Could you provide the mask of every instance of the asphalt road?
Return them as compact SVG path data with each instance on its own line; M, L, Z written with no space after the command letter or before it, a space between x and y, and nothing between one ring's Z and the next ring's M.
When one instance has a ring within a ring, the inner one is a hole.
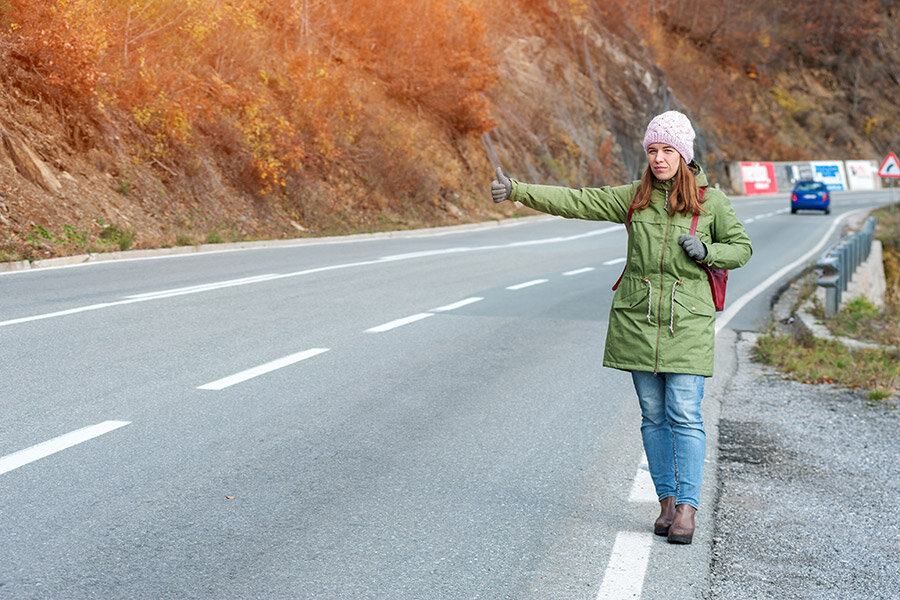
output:
M679 551L646 533L657 507L645 497L637 404L628 374L600 367L612 284L623 266L625 229L610 224L536 218L483 227L441 230L100 263L0 274L0 394L0 598L569 598L624 597L680 588L684 597L700 597L708 574L708 536ZM766 324L772 294L839 232L846 213L889 201L888 193L835 193L832 214L789 214L786 197L736 198L734 204L754 243L754 257L730 277L719 350L727 364L734 330L753 330ZM708 392L707 424L715 430L716 384Z

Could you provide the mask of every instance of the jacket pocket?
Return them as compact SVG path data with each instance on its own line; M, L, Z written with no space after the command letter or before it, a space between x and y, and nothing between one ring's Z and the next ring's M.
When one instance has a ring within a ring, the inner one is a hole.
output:
M651 323L652 293L652 286L649 280L645 278L640 283L646 287L636 289L626 294L616 294L613 300L612 307L614 310L618 310L637 313L646 311L646 319Z
M674 294L673 305L680 307L680 311L684 316L695 315L707 317L714 317L715 313L714 307L711 303L711 299L701 299L689 293L677 289Z
M650 293L650 288L647 283L643 283L644 287L642 288L638 288L626 294L617 294L613 301L613 308L633 308L648 300Z

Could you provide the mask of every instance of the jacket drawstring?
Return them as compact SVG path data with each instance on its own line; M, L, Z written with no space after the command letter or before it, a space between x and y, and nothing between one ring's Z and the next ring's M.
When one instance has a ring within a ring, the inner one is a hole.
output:
M682 284L681 280L677 280L673 283L671 295L670 318L670 326L669 324L670 333L674 334L674 313L675 295L675 291L677 286Z
M645 277L642 281L648 285L648 308L647 317L648 323L652 324L651 316L652 302L652 285L649 279Z

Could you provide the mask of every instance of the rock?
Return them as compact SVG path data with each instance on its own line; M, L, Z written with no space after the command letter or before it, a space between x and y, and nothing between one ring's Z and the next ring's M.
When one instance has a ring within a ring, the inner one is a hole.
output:
M46 163L38 157L36 153L24 142L8 132L4 131L0 133L2 137L2 147L7 157L21 174L30 181L48 191L55 193L61 190L61 184Z
M452 203L448 202L444 204L444 209L452 215L458 218L464 218L466 215L465 211L464 211Z

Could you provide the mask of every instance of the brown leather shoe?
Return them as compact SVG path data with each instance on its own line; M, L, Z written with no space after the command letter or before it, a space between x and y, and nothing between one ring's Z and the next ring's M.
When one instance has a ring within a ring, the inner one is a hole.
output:
M678 504L675 508L675 515L668 532L667 541L674 544L691 544L695 526L694 520L696 509L688 504Z
M667 536L675 515L675 496L669 496L660 500L660 514L654 524L654 534L661 536Z

